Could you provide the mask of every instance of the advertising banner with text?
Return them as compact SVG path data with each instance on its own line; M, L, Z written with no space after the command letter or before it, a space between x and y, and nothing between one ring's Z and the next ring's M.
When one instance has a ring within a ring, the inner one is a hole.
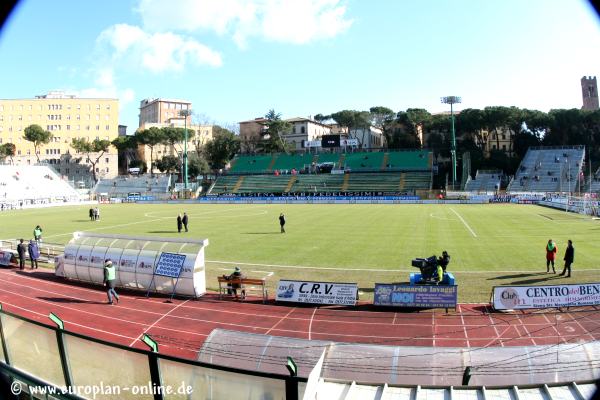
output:
M493 305L496 310L514 309L549 308L566 307L596 305L600 305L600 283L584 283L580 284L572 284L545 286L496 286L493 290Z
M455 308L457 303L457 292L458 286L454 285L422 285L390 284L376 284L374 291L374 305L387 306L418 308Z
M280 280L277 288L276 299L278 301L318 304L355 305L357 300L358 285L355 283L343 283L321 282L302 281Z

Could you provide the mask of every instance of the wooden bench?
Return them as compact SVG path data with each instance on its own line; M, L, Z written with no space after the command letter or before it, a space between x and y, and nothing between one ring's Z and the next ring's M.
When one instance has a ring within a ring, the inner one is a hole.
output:
M265 279L253 278L243 278L229 279L223 276L218 276L219 290L219 296L220 300L224 295L234 296L228 292L233 290L232 283L240 286L234 290L240 290L240 299L245 301L245 296L248 291L254 291L258 292L262 295L264 304L268 300L268 296Z

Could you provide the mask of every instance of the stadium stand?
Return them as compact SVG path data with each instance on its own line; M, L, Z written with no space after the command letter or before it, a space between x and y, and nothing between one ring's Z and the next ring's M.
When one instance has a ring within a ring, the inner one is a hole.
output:
M16 166L4 165L0 167L0 203L5 207L27 206L27 205L71 202L80 200L80 195L68 182L62 179L53 169L48 166Z
M272 155L241 155L236 157L235 157L228 172L231 174L256 174L269 172L275 157Z
M600 193L600 168L598 168L598 169L593 175L592 173L591 181L590 183L589 176L586 181L585 191L588 192L596 193Z
M227 174L220 176L208 191L210 195L264 193L321 193L344 192L382 192L395 193L431 189L432 183L431 151L398 151L396 152L363 152L347 153L244 155L237 156L232 162Z
M270 173L276 171L290 171L294 168L298 171L306 170L312 164L334 163L337 169L344 169L356 172L396 171L409 170L431 170L431 151L397 151L395 152L373 152L301 154L238 155L232 161L228 174L253 174Z
M502 171L496 170L478 170L474 179L471 179L469 176L465 185L465 191L474 192L494 192L500 188L500 184L502 173Z
M517 171L516 176L510 181L507 192L572 192L576 191L579 176L581 172L585 151L584 146L572 146L570 147L545 148L543 147L529 148Z
M121 176L110 179L101 179L91 191L98 195L104 195L110 197L126 197L132 193L138 193L141 195L151 195L168 194L171 186L171 175L153 175L155 176L145 175L139 175Z

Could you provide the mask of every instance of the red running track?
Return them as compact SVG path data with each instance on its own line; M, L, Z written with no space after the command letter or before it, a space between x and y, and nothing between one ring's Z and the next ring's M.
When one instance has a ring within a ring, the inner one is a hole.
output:
M164 297L145 297L144 293L122 292L120 304L111 306L106 304L106 293L102 287L70 282L56 278L51 271L2 269L0 273L0 300L5 310L51 325L47 315L54 311L65 323L65 329L131 347L148 348L139 340L145 332L159 342L161 353L192 359L196 359L197 352L213 329L218 328L247 332L306 339L393 345L473 347L537 345L581 342L600 340L600 307L573 308L567 311L550 310L530 312L502 313L492 312L487 305L462 304L448 314L441 310L418 312L401 312L374 310L371 305L360 305L354 309L328 306L324 307L263 304L257 298L243 303L230 300L219 301L216 294L208 294L199 299L175 299L169 304Z

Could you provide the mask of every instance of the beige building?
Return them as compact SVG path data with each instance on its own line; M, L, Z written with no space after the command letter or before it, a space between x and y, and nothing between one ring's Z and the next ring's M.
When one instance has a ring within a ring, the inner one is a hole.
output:
M50 164L60 175L69 180L89 182L91 178L91 170L86 158L76 152L70 145L73 138L85 138L91 141L96 139L113 141L118 135L118 100L107 98L79 98L74 95L68 95L60 91L55 91L30 99L0 99L0 144L13 143L16 148L16 154L12 161L16 165L32 165L38 163L33 144L24 138L24 129L35 123L52 134L51 142L38 148L38 155L41 162ZM115 177L118 173L118 157L116 148L110 146L108 151L101 158L96 166L97 177Z
M266 126L267 119L260 117L253 120L239 122L239 132L241 144L241 152L250 152L256 150L256 145L262 137L263 132L267 129Z
M291 124L291 130L283 135L283 139L289 144L292 145L294 150L299 150L303 149L303 141L313 141L320 140L323 135L327 135L331 133L331 127L308 118L297 117L284 120Z
M191 117L192 103L188 101L175 99L166 99L156 98L154 99L145 99L140 102L139 127L141 127L148 123L169 124L184 126L185 119L182 115L182 111L186 111L190 114L187 117L187 125L191 125Z
M312 141L319 140L323 135L327 135L331 133L331 128L327 125L320 123L309 118L299 117L283 120L291 124L291 129L287 132L283 133L282 137L285 142L291 145L295 151L303 149L303 141ZM261 117L253 120L243 121L239 123L240 137L243 152L253 151L256 147L256 143L260 141L263 135L263 132L267 129L266 124L268 120Z
M192 123L192 103L188 101L175 99L166 99L158 98L156 99L145 99L140 102L139 129L148 129L152 127L162 128L165 127L188 128L188 139L187 148L188 154L191 152L200 152L207 143L213 139L213 125L198 125ZM185 145L181 143L174 146L166 145L161 145L155 146L152 156L155 162L165 156L170 155L179 157L182 153ZM150 162L151 153L149 146L140 146L137 153L149 168ZM153 172L159 172L155 168Z

